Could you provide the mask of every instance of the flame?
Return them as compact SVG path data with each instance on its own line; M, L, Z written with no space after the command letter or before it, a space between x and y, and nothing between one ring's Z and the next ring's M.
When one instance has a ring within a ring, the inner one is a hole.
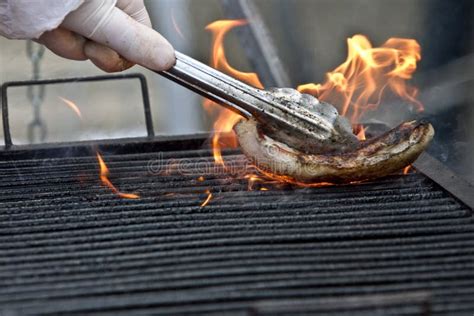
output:
M266 177L275 181L282 183L287 183L295 185L301 187L318 187L331 186L334 184L332 183L326 182L312 183L300 182L292 178L287 176L274 174L263 170L259 169L259 172L263 174Z
M263 88L263 86L259 79L258 75L255 73L247 73L239 71L231 66L228 62L225 54L224 41L226 34L235 27L242 26L249 23L245 20L221 20L212 23L206 26L206 30L211 31L213 35L212 44L211 66L227 73L231 76L236 77L245 82L258 88Z
M365 141L366 139L366 133L367 127L365 127L361 124L358 124L354 125L354 133L360 141Z
M368 38L363 35L355 35L347 40L348 48L348 55L346 61L327 74L325 82L321 84L311 83L298 86L299 92L312 94L321 100L335 105L338 109L340 114L347 117L354 125L354 132L360 141L366 139L366 128L359 124L363 115L368 111L377 109L383 97L389 93L402 99L413 105L418 112L423 111L423 106L416 98L419 90L405 82L411 78L416 69L417 62L421 60L421 48L415 39L390 38L381 47L373 47ZM211 66L228 74L257 88L264 89L256 73L242 72L232 67L226 58L224 44L225 37L230 30L247 24L246 20L221 20L207 25L206 30L212 32L212 43ZM211 101L205 99L203 106L215 119L212 146L215 163L225 167L221 152L223 148L228 147L232 148L237 146L237 140L234 133L230 138L222 139L219 134L231 132L233 127L241 118L238 114L222 108ZM288 177L275 175L259 170L265 177L281 182L289 182L297 185L315 187L330 185L330 183L299 183ZM254 184L260 180L256 175L248 175L249 190L253 189Z
M414 39L390 38L380 47L373 47L367 37L363 35L355 35L347 40L348 48L348 56L345 62L332 71L327 73L326 81L322 84L305 84L298 87L299 92L312 94L321 100L328 102L338 107L341 115L348 117L353 124L358 124L366 111L377 109L381 102L383 96L390 91L395 95L412 104L419 112L423 111L423 106L416 98L418 90L405 82L413 77L412 76L416 69L417 62L421 60L421 50L419 44Z
M246 20L220 20L207 25L205 29L212 33L212 52L210 60L211 66L253 86L260 88L264 88L256 73L248 73L239 71L231 66L227 60L225 53L224 40L227 33L232 29L241 26L248 24ZM214 135L212 140L212 144L214 159L216 163L224 166L224 162L222 157L221 150L226 147L231 148L237 147L237 141L235 135L226 142L221 139L220 134L232 132L233 126L243 117L233 112L223 108L213 103L212 101L206 100L203 105L206 110L210 113L218 116L214 124Z
M70 100L59 96L58 98L64 102L70 109L74 111L77 116L81 119L82 119L82 114L80 110L76 104L72 101Z
M175 30L181 39L185 40L186 39L178 24L176 20L174 8L171 8L171 18L172 24Z
M413 166L410 165L406 166L403 170L403 174L405 175L409 173L411 172L409 171L413 168L411 167Z
M248 182L247 189L249 191L253 191L254 189L255 184L258 182L262 183L263 182L267 182L256 174L248 174L244 176L245 180L246 178Z
M208 194L207 198L205 200L200 206L202 208L209 204L209 203L211 200L213 196L212 192L211 192L208 190L207 189L205 193Z
M109 170L102 157L99 153L96 153L100 168L100 179L103 185L107 186L108 187L116 194L120 197L128 199L139 199L140 197L139 195L120 192L112 183L108 178L109 174Z

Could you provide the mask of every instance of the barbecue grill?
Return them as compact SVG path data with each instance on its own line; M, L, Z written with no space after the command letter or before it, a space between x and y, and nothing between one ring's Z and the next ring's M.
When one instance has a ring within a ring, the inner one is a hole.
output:
M98 77L6 83L2 88L2 100L5 146L0 152L0 285L0 315L149 315L455 315L471 315L474 310L474 227L472 219L472 188L426 154L421 157L413 172L357 184L303 188L272 182L253 183L251 187L243 174L256 173L238 149L224 151L223 156L239 173L214 166L211 150L205 145L209 135L194 135L186 137L157 137L153 135L153 126L145 79L140 74ZM139 78L141 83L148 134L146 138L19 146L13 144L9 131L7 89L12 86ZM96 151L100 151L110 170L110 179L122 191L139 193L141 199L122 199L100 183ZM213 198L203 207L210 192Z
M472 219L473 187L451 173L445 166L426 154L422 155L410 173L393 175L373 181L346 185L300 188L272 181L264 181L237 148L222 152L227 168L216 165L205 134L174 137L155 136L146 81L143 75L127 75L29 81L5 83L2 88L2 110L5 146L0 152L0 272L0 315L249 315L471 315L474 311L474 229ZM121 79L140 79L147 136L143 138L18 146L12 143L8 117L8 88L13 87ZM229 18L245 18L254 22L238 34L248 58L266 86L292 86L257 8L251 1L225 0L222 7ZM122 192L139 194L140 199L125 199L101 183L97 151L101 154L110 171L109 180Z

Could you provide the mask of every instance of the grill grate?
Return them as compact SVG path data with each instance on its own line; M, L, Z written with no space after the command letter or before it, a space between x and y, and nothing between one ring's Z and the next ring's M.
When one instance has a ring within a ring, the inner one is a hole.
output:
M140 193L141 200L122 200L99 184L97 161L93 155L73 151L52 155L33 150L26 152L4 151L0 155L0 314L13 315L97 314L101 315L146 314L271 315L278 311L286 315L330 314L336 316L358 310L361 314L452 315L471 315L474 310L474 234L471 210L422 174L396 175L364 184L299 189L273 184L256 184L255 191L248 191L248 181L241 177L237 178L213 167L211 153L201 149L176 150L157 144L154 151L136 153L136 144L103 156L111 172L111 181L123 191ZM225 159L239 170L244 170L245 158L236 150L225 152ZM213 198L205 208L200 206L207 196L206 190L213 191ZM358 296L358 307L350 304ZM286 301L283 309L276 303ZM262 185L270 190L258 190ZM396 301L384 297L399 297Z

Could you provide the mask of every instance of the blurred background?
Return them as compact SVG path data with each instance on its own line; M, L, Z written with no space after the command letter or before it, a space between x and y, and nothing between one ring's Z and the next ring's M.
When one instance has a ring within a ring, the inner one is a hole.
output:
M347 50L346 39L356 34L365 34L376 47L391 37L415 38L422 46L422 59L412 83L420 88L420 100L425 104L425 111L420 114L408 111L390 110L390 104L384 105L382 110L365 117L367 121L380 121L393 126L406 119L424 117L434 124L437 136L428 151L466 179L474 183L474 89L473 72L474 66L473 41L474 0L465 0L257 0L256 4L275 44L277 53L293 87L304 83L324 81L325 74L346 60ZM10 119L14 144L26 144L40 141L38 119L46 126L44 142L54 142L142 136L146 136L139 86L136 81L69 84L46 87L44 99L36 112L25 88L9 89ZM231 16L220 0L147 0L147 5L154 25L178 50L206 63L210 56L211 34L203 29L208 23ZM142 72L147 78L151 96L155 133L162 135L180 135L211 131L213 121L202 108L202 98L140 67L136 66L126 72ZM26 41L14 41L0 38L0 82L32 79L33 73L32 62L27 53ZM40 79L104 74L89 62L67 61L47 51L38 62ZM226 39L225 45L230 64L241 71L253 71L255 60L250 63L237 31L232 31ZM81 121L60 97L73 101L82 111Z

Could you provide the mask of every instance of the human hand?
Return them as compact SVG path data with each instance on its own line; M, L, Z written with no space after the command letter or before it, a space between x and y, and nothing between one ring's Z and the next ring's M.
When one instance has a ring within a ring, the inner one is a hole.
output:
M58 28L44 33L39 37L38 41L60 56L75 60L84 60L89 59L98 67L107 72L121 71L129 68L136 63L157 71L165 70L171 67L175 61L174 50L170 43L161 35L152 29L150 18L142 0L85 0L78 8L67 15L62 23Z

